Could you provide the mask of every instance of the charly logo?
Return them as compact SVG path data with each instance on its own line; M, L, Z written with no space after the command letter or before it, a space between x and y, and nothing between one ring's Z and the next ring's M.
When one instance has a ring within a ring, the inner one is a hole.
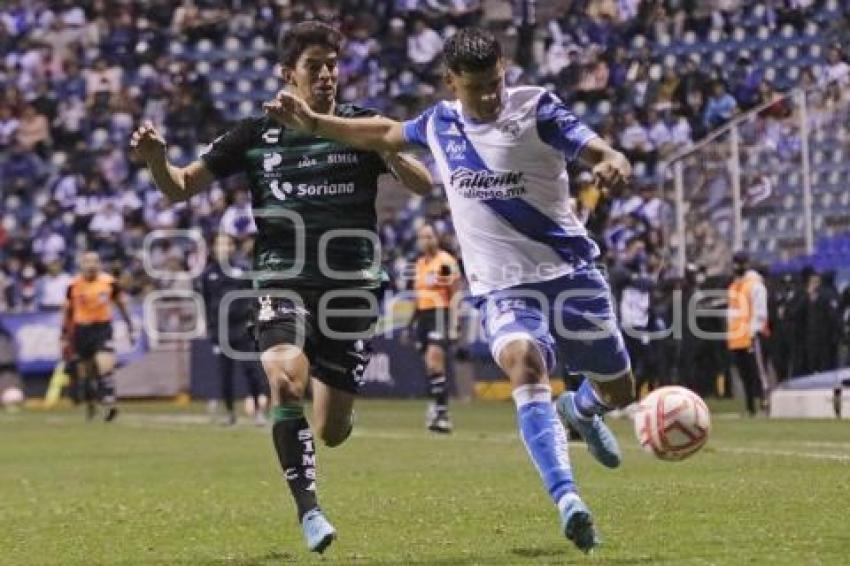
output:
M525 194L526 190L524 183L524 173L511 171L501 172L494 172L486 170L473 170L462 166L452 171L450 178L450 186L464 198L480 199L499 199L514 198Z
M274 129L270 129L264 132L262 138L266 143L270 144L274 144L279 142L281 131L280 127Z
M446 144L445 149L448 159L454 161L463 160L467 149L467 144L466 140L449 140Z
M263 159L263 167L264 171L269 172L273 171L274 169L282 163L283 159L281 154L273 152L269 152L264 154Z

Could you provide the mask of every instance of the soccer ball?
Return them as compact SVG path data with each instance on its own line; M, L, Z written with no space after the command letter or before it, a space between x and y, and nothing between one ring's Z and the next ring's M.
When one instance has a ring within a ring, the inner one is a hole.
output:
M0 397L0 404L8 410L11 411L16 410L19 406L23 404L24 399L24 395L21 389L13 386L5 389L2 393L2 397Z
M697 394L686 388L679 386L665 386L654 391L639 403L638 408L634 415L634 427L638 441L643 448L663 460L674 461L685 459L699 450L707 441L710 428L710 413L705 403Z

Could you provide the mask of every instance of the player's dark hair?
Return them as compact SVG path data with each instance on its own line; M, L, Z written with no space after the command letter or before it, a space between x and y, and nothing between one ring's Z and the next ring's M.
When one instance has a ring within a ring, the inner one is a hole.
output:
M278 48L279 63L287 67L295 67L299 58L304 51L310 47L315 46L325 47L340 52L343 40L343 34L334 27L318 21L305 21L297 24L280 38Z
M496 65L502 56L501 46L493 34L483 29L473 27L461 29L445 42L443 55L446 65L453 73L470 72L477 72L489 69Z

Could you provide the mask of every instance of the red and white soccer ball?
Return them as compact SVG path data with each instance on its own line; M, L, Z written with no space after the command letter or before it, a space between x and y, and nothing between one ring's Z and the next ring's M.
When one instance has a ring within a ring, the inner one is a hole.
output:
M706 405L699 395L686 388L679 386L666 386L655 390L639 403L638 408L634 415L634 425L637 438L642 447L662 460L675 461L687 458L704 446L708 438L710 429L710 414Z

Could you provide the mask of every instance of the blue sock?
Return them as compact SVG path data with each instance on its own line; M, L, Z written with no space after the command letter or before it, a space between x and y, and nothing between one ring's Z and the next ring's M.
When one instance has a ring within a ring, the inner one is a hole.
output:
M529 454L537 469L549 494L555 503L559 502L563 496L576 491L571 470L567 446L567 437L564 427L557 415L551 399L551 389L549 385L538 384L520 386L513 391L513 397L517 407L520 434Z
M579 415L585 418L589 419L596 415L602 415L610 410L610 407L606 406L599 397L590 380L586 376L573 398L575 407Z

